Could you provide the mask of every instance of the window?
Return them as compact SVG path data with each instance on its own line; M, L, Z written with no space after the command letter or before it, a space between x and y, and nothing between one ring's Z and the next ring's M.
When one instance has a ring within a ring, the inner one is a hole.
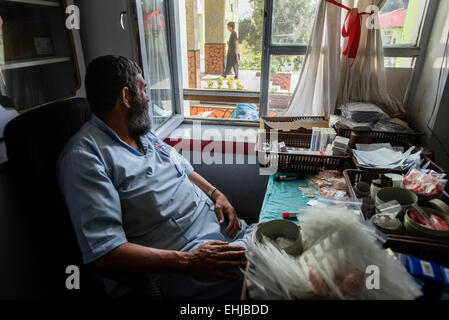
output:
M147 82L153 118L153 127L158 128L168 119L174 114L173 85L173 81L170 63L170 57L167 28L168 22L166 5L165 1L157 0L142 0L143 31L144 43L142 55L147 63L144 63L144 68L145 78Z
M227 120L235 116L234 112L240 103L250 103L256 106L258 116L281 115L289 105L299 79L313 27L319 0L222 0L186 0L182 1L144 0L146 6L156 3L164 3L164 7L177 9L177 14L165 19L165 23L176 27L169 32L160 28L146 33L147 54L151 67L161 71L163 81L156 81L151 84L152 95L159 96L163 99L155 99L154 113L164 119L173 115L182 115L183 117ZM426 43L438 3L428 0L387 0L379 15L379 21L384 43L385 63L386 68L402 68L412 70L420 61L420 50ZM238 80L235 68L231 68L227 78L219 78L226 70L227 63L232 60L228 55L230 38L232 34L228 29L228 22L234 22L238 39L239 55ZM145 14L153 17L154 8L144 9ZM150 60L153 54L158 54L161 58ZM159 15L164 16L164 11L162 7ZM163 62L156 66L155 60ZM170 66L169 71L166 67L167 62Z
M270 59L270 72L269 103L269 112L268 116L276 116L282 114L288 108L297 84L298 83L304 59L304 56L294 55L285 56L283 55L273 55Z
M385 30L383 34L383 44L385 45L389 45L394 44L393 39L393 32L388 30Z
M315 13L319 0L274 0L273 7L272 36L271 43L274 45L308 45L314 22Z
M305 55L312 31L315 19L315 15L319 1L317 0L275 0L266 4L266 10L273 13L268 15L265 30L266 40L265 38L266 48L264 56L267 61L267 69L264 73L264 78L261 102L262 106L268 106L262 109L263 116L274 116L279 115L286 111L289 105L299 79Z
M180 2L181 50L183 76L184 100L184 117L229 119L239 103L252 103L258 105L260 92L262 56L263 22L264 0L228 0L224 1L208 0L188 0ZM232 21L235 25L235 36L227 26ZM238 46L233 39L238 40Z
M429 12L429 7L434 5L434 1L424 0L387 0L384 6L379 13L379 21L385 49L385 66L389 68L407 68L414 67L415 59L418 55L424 39L421 36L426 20L426 12Z

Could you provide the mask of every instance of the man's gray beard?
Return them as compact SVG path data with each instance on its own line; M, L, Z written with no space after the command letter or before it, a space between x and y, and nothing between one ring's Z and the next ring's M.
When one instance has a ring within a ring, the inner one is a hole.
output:
M143 136L148 133L151 129L151 118L149 114L149 103L136 97L135 97L132 104L130 111L127 117L127 123L128 129L132 135L136 138Z

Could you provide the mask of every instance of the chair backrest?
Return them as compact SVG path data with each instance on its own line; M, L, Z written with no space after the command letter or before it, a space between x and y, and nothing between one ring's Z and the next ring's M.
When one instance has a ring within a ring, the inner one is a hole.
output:
M51 242L57 238L55 252L70 248L72 252L66 251L68 255L79 255L76 241L68 212L64 204L63 197L57 182L56 171L56 165L60 153L67 142L92 116L87 99L81 98L75 98L58 102L26 112L9 122L5 128L5 140L8 158L8 166L16 175L19 180L21 197L30 202L30 209L25 212L34 223L38 223Z

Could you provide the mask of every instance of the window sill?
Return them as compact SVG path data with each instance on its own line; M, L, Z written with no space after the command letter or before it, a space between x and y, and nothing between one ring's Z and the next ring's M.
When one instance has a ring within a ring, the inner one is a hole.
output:
M191 151L227 153L251 155L255 156L255 147L257 139L258 125L249 126L247 125L231 125L229 122L226 126L218 123L222 121L204 121L190 122L185 120L184 123L171 133L164 141L179 151L189 150ZM253 121L253 124L259 123Z

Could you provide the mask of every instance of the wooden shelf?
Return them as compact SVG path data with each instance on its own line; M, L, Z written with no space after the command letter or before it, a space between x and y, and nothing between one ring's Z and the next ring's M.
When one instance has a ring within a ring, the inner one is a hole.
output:
M28 59L20 60L8 61L3 64L0 64L0 70L7 70L23 68L36 66L64 62L69 61L72 59L69 57L45 57L47 58L42 58Z
M60 3L58 2L49 1L43 0L4 0L1 2L6 2L21 3L28 4L45 6L56 7L60 7Z

